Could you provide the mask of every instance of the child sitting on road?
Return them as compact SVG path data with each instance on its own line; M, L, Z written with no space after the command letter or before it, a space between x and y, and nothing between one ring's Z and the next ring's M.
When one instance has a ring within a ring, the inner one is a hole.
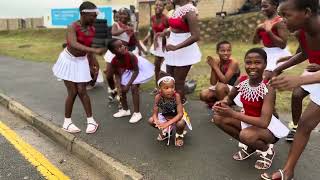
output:
M116 80L117 78L116 82L120 84L121 91L121 95L120 100L122 107L119 111L112 116L118 118L132 115L128 107L127 100L127 93L131 87L131 89L134 107L134 112L129 122L131 123L135 123L141 120L142 116L139 109L139 88L140 84L145 83L150 80L151 80L154 74L154 67L152 63L145 59L140 56L138 57L132 53L128 51L127 47L125 46L121 40L113 39L108 43L108 48L115 56L111 62L111 66L110 71L112 78L115 74Z
M171 131L174 127L176 131L175 138L175 146L179 147L183 146L184 142L183 139L186 132L185 129L186 125L188 125L189 129L192 130L191 124L189 118L184 110L181 100L181 96L175 90L175 82L174 78L169 75L165 73L161 73L160 78L157 82L159 89L159 94L156 95L153 110L153 116L149 119L149 123L154 127L158 128L162 131L160 132L157 138L158 141L162 141L168 138L168 145L169 145Z

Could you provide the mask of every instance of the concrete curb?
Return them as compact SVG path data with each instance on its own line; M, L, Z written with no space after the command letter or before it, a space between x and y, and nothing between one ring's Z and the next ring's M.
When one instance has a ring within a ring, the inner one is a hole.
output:
M21 117L33 126L53 140L58 143L64 147L69 151L74 154L82 160L98 170L104 175L105 175L111 179L120 180L139 180L144 179L142 175L133 169L122 164L113 158L96 149L80 139L77 138L73 135L62 130L62 129L43 117L37 114L28 108L11 98L1 93L0 94L0 103L13 113Z

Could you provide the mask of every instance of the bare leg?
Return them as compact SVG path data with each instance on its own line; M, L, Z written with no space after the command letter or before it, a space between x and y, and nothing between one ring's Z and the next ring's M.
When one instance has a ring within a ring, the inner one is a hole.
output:
M216 89L216 97L218 100L222 100L227 94L228 96L229 90L229 89L227 85L219 82L218 84L217 82Z
M141 85L137 84L135 84L131 86L132 95L134 108L134 112L140 112L139 105L139 96L140 98L139 94L140 96L139 91L139 86Z
M295 167L298 160L305 148L306 144L307 144L310 137L310 135L313 129L319 124L320 120L319 115L320 117L320 107L316 104L314 102L310 102L309 104L303 113L298 125L298 128L292 145L290 149L287 161L285 165L284 170L288 177L293 176Z
M121 96L120 99L122 106L124 110L128 110L127 95L126 97L127 93L123 92L121 92ZM123 88L122 84L121 87L122 88Z
M159 79L159 75L161 67L161 65L163 62L164 58L162 57L155 56L155 62L154 60L155 70L155 76L156 84Z
M240 121L236 120L232 118L226 118L218 115L214 115L213 117L214 121L215 124L221 129L232 137L240 141L239 134L240 136L241 126Z
M110 63L106 63L106 78L109 86L112 90L115 89L115 85L114 76L111 69L111 65Z
M86 87L86 83L77 83L77 89L78 95L81 101L86 113L87 117L92 117L92 109L91 105L90 98L87 93Z
M302 112L302 104L303 100L309 93L300 87L296 88L295 88L292 93L291 103L292 113L292 118L294 125L297 125L301 116Z
M71 118L72 111L74 102L77 95L77 87L76 83L69 81L64 80L64 83L67 89L68 94L65 101L65 118Z

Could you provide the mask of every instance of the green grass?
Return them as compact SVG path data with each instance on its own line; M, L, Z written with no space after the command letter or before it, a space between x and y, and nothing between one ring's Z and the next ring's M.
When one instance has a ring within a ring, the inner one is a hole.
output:
M41 29L37 30L0 31L0 54L2 55L14 57L20 59L28 60L38 62L45 62L54 63L62 49L62 45L65 41L65 37L66 33L65 29ZM199 63L193 66L189 74L188 79L193 79L197 80L197 87L195 92L190 97L193 99L198 99L198 95L201 90L209 86L210 69L206 62L207 55L216 56L215 49L215 44L218 42L206 43L200 42L199 45L201 47L202 55L202 61ZM243 66L243 57L246 51L251 48L256 46L249 43L237 42L232 42L233 54L234 59L238 60L240 64L241 72L245 73ZM291 92L279 92L277 95L277 108L282 112L289 112L291 108L290 106ZM292 69L285 73L298 75L302 73L306 63L299 65ZM154 80L142 86L144 90L151 90L155 85ZM289 47L291 52L295 52L297 45L296 41L289 41ZM104 61L102 57L98 57L101 68L104 69L105 65ZM149 60L153 61L153 57L147 56Z

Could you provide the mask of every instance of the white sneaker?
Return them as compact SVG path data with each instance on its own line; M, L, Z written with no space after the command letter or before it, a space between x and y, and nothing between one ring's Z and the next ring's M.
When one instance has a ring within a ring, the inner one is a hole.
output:
M127 110L120 109L117 113L113 114L113 117L118 118L128 116L132 115L131 114L131 113L129 109Z
M142 119L142 116L140 112L136 113L137 112L133 113L132 117L130 118L129 123L136 123Z

